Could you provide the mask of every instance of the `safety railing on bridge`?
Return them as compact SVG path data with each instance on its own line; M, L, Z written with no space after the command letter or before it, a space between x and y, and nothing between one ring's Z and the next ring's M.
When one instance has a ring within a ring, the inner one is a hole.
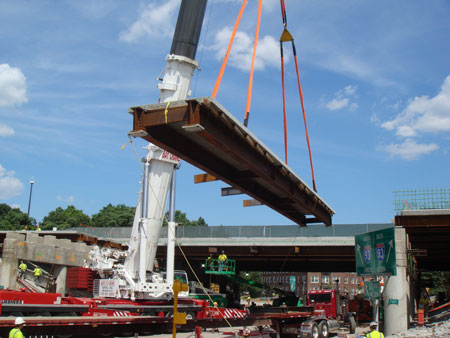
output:
M418 210L441 209L450 209L450 188L443 188L439 189L431 189L411 190L395 191L393 192L394 202L394 207L397 215L401 215L403 211Z
M249 238L262 237L266 238L289 237L351 237L360 234L385 229L395 226L391 223L378 223L374 224L339 224L328 227L321 225L311 225L307 227L291 226L229 226L177 226L177 238ZM100 238L118 241L125 241L129 239L131 234L131 227L109 228L102 227L98 228L84 228L72 228L76 231ZM161 238L167 238L167 229L165 226L161 231Z

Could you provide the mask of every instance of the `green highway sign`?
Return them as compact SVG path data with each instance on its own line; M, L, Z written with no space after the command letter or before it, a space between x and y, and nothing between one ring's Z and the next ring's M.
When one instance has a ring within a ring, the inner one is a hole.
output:
M355 251L356 271L358 276L379 275L396 275L395 230L393 227L373 232L371 232L355 236Z
M289 281L290 279L290 289L291 291L295 291L296 285L296 276L290 276Z
M370 299L380 299L381 290L380 285L381 284L377 281L366 281L364 284L364 294L365 298Z

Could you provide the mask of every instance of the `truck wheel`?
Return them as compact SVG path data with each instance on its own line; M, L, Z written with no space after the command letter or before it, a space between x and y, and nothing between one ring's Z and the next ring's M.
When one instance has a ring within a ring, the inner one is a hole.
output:
M319 338L321 337L318 325L316 324L318 323L313 323L311 329L311 337L314 338Z
M351 316L349 319L349 326L350 334L354 334L356 330L356 321L354 317L355 316Z
M329 327L327 322L325 321L321 321L318 327L318 328L320 335L321 338L329 338Z

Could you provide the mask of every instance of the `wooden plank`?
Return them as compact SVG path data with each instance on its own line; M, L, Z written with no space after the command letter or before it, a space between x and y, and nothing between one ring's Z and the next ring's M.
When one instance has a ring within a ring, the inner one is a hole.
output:
M207 182L216 181L218 180L215 176L205 173L204 174L200 174L194 175L194 182L195 184L199 183L203 183Z
M245 200L243 201L243 205L244 207L257 206L262 205L262 203L257 200L253 199L249 200Z

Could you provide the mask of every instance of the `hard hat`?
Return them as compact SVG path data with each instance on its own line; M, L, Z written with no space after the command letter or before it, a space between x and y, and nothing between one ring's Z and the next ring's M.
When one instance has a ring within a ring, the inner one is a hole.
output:
M15 320L15 325L20 325L25 323L24 319L21 317L17 317Z
M220 251L223 253L224 253L224 250Z
M376 327L378 325L377 322L371 322L370 325L370 327Z

